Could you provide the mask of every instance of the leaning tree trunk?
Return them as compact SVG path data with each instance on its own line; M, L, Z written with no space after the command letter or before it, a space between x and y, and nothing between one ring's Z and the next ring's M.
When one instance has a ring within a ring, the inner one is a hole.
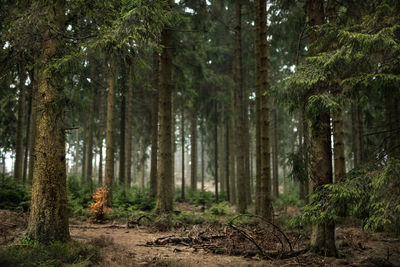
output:
M267 27L266 1L258 0L258 8L259 32L257 33L259 36L259 54L260 52L259 61L259 72L260 100L260 143L261 147L260 151L261 159L260 193L260 215L271 221L273 213L271 199L271 174L270 151L269 128L269 98L267 94L269 90L268 79L268 72Z
M237 179L238 201L238 211L243 214L247 208L247 187L246 185L247 181L245 161L245 151L246 141L244 136L245 130L243 99L242 69L242 59L241 52L242 54L241 41L241 20L242 22L241 13L241 8L242 8L240 0L236 0L235 3L236 16L235 17L235 78L237 94L237 99L236 103L237 109L237 155Z
M331 139L330 118L330 114L329 110L321 110L317 116L311 120L311 132L312 154L312 167L311 171L312 175L312 180L314 181L313 188L315 190L326 184L332 183L332 162ZM329 256L337 256L337 251L335 245L335 225L333 221L331 222L319 223L312 225L312 233L310 241L310 249L322 255ZM310 0L307 4L307 12L309 17L308 22L310 28L324 23L324 0ZM314 42L316 39L315 32L310 32L310 43ZM311 55L314 51L310 51Z
M66 176L65 130L64 117L65 99L62 74L56 70L48 71L49 64L51 64L57 59L62 57L63 53L63 43L62 36L58 33L64 31L65 19L65 8L62 1L57 1L42 8L49 25L44 31L41 54L39 61L40 65L38 81L37 115L37 136L35 146L35 151L34 172L29 222L27 234L31 239L46 243L56 240L63 241L69 239L69 230L67 200Z
M23 165L24 145L24 128L25 112L26 88L25 84L26 78L26 71L21 69L19 75L19 87L18 106L17 129L16 151L15 155L14 178L17 182L22 182Z
M160 137L159 141L160 157L160 163L158 173L158 184L156 209L158 213L171 213L173 210L174 175L172 171L172 159L173 155L172 136L172 88L171 84L172 76L172 30L168 28L164 28L162 32L162 42L163 48L161 56L161 64L159 102L160 124ZM170 0L169 1L170 6L172 5Z
M197 119L196 112L192 110L191 127L191 188L192 192L197 190Z
M109 88L107 100L107 108L106 131L106 152L105 175L105 185L107 189L107 206L110 207L112 206L112 187L114 176L114 120L115 98L115 63L115 59L113 54L110 58L109 81Z
M157 52L153 52L153 82L152 105L152 110L151 143L151 152L150 187L150 195L154 198L157 194L157 168L158 146L158 118L159 114L158 110L159 94L159 56Z

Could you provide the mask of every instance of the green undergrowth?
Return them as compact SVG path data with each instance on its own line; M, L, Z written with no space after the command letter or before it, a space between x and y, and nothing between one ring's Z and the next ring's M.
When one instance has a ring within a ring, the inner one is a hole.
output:
M10 176L4 174L0 174L0 209L18 210L23 211L27 211L29 207L30 203L30 191L29 187L18 183Z
M91 244L86 244L75 241L61 242L58 241L47 244L38 243L28 239L24 239L17 244L0 249L0 266L38 266L42 267L51 266L77 266L75 267L93 266L99 259L99 251L97 247Z
M368 166L354 170L348 173L343 181L333 184L326 185L320 188L313 193L311 203L304 207L304 215L293 220L293 224L303 224L322 223L341 220L341 218L347 216L360 220L364 229L375 231L385 231L392 232L398 235L400 234L400 161L391 158L383 167L377 166Z

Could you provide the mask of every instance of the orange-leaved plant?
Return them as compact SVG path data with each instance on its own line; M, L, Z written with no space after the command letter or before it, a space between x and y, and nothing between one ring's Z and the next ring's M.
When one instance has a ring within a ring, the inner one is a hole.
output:
M106 206L107 201L107 197L108 191L106 187L99 187L93 195L92 194L93 201L89 206L89 213L90 213L94 215L96 220L101 221L104 217L104 215L108 214L111 210L112 209Z

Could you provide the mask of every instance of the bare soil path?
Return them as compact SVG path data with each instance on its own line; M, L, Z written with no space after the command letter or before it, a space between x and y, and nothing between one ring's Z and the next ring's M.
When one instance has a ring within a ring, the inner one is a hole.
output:
M190 246L167 244L162 246L146 245L159 238L169 236L181 237L185 235L178 230L167 232L156 232L150 227L142 226L128 229L121 223L94 224L89 222L84 222L71 219L70 224L70 232L73 239L83 242L88 242L98 245L100 249L101 260L97 266L205 266L209 267L216 266L396 266L400 266L400 239L390 234L366 232L358 227L341 225L336 228L337 247L341 258L335 258L318 256L312 253L308 253L287 259L280 259L266 260L255 257L232 256L212 253L208 251ZM27 217L25 213L0 210L0 248L16 242L21 238L26 228ZM303 244L309 242L305 237Z

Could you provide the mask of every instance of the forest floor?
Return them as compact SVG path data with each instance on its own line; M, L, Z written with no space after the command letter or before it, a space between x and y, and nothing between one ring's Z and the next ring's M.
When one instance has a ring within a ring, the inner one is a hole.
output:
M370 233L350 224L338 225L336 229L336 239L340 257L338 258L318 256L309 252L296 255L284 251L284 246L288 251L287 244L275 244L282 249L260 257L255 244L261 245L261 238L266 242L276 242L285 238L269 239L259 234L259 226L242 226L235 229L227 225L204 224L179 227L171 231L165 232L156 231L151 225L145 226L134 225L131 229L127 227L126 221L109 221L102 224L96 224L86 221L71 219L70 224L71 237L78 241L91 243L100 247L101 259L98 266L400 266L400 239L385 233ZM14 243L22 236L26 226L27 214L4 210L0 210L0 246L4 246ZM303 235L296 236L292 233L286 232L294 251L302 251L306 246L308 239ZM247 240L240 235L241 231L249 237L254 241ZM191 208L187 205L183 209Z

